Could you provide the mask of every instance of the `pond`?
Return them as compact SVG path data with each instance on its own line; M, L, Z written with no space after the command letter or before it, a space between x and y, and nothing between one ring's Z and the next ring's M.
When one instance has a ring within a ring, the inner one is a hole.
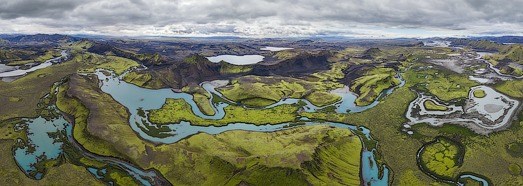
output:
M218 55L220 56L208 57L207 58L208 60L214 63L218 63L222 61L232 64L237 65L250 65L258 63L263 61L264 57L265 56L257 55Z

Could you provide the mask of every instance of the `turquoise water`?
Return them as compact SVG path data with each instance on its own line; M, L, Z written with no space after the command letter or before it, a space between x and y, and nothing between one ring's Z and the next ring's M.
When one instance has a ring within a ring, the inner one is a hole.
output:
M489 182L486 180L477 176L466 174L465 175L461 175L460 178L468 178L476 181L480 183L481 183L482 186L489 186ZM465 184L459 183L459 185L463 185Z
M15 159L20 168L28 175L33 172L35 173L34 179L41 179L42 173L38 172L34 166L38 162L44 160L49 160L58 158L59 155L62 154L62 142L58 142L56 139L49 135L49 133L64 131L69 124L67 121L60 117L60 118L50 120L46 120L46 119L41 117L33 119L26 121L27 128L28 140L26 146L20 147L15 150ZM34 148L34 151L30 150Z
M225 103L214 104L216 113L215 115L209 116L202 113L196 105L190 94L173 92L171 89L163 89L157 90L145 89L125 82L114 76L107 76L100 72L97 72L98 78L102 80L101 90L109 94L117 101L129 109L131 114L130 121L131 127L143 138L156 143L164 143L166 144L173 143L190 136L201 132L211 134L217 134L233 130L259 131L270 132L286 129L290 123L285 123L274 125L255 125L243 123L232 123L225 126L216 127L214 126L195 126L187 122L174 123L167 126L174 132L170 137L161 138L150 136L139 128L138 125L153 125L147 121L147 118L143 118L136 113L139 108L145 110L158 109L165 103L166 98L177 98L185 100L191 107L194 114L203 118L212 119L221 119L224 115L224 108L229 105ZM364 148L362 154L362 176L363 182L375 185L387 184L389 171L387 167L383 166L383 172L381 178L377 163L374 158L375 150ZM329 122L306 122L305 125L326 125L360 131L367 140L372 140L369 130L363 127L357 127L349 124ZM304 100L307 104L304 109L313 113L319 107L316 107L306 100L296 99L286 99L268 107L272 107L283 104L292 104ZM201 85L209 92L221 97L218 91L217 93L211 85ZM347 107L348 99L337 104ZM367 106L366 109L373 106Z
M183 99L190 105L194 114L207 119L222 119L225 114L224 108L229 104L212 102L216 115L206 115L200 111L190 94L174 92L170 89L151 90L138 87L119 80L116 76L106 76L97 71L98 76L102 83L101 89L127 108L131 115L129 120L132 129L145 139L157 143L174 143L180 140L201 132L212 134L219 134L227 131L236 130L257 131L270 132L287 129L292 123L285 123L274 125L262 125L258 126L244 123L232 123L222 127L208 126L195 126L187 122L167 125L173 131L169 137L161 138L148 135L138 125L153 125L145 118L139 117L138 109L148 110L161 108L167 98ZM30 152L28 147L21 147L15 150L15 158L20 167L27 173L36 171L33 165L45 154L45 159L56 159L62 152L62 142L58 142L47 134L53 132L65 131L70 142L79 149L81 148L72 137L72 127L64 118L60 117L48 121L43 118L27 119L27 130L30 144L35 147L35 152ZM361 176L364 183L375 185L387 184L389 171L386 165L382 167L383 171L380 178L380 172L374 156L376 150L364 148L362 152L362 168ZM155 185L154 181L158 176L155 172L142 170L129 163L114 158L98 156L98 155L83 151L85 156L119 167L126 171L143 185ZM300 118L308 125L327 125L361 132L366 140L372 140L369 129L341 123L325 122L312 122L307 118ZM285 99L269 107L285 104L292 104L303 100L308 104L304 107L304 111L315 112L318 108L306 100L296 99ZM202 87L213 95L223 97L210 84L202 83ZM347 104L353 97L349 97L334 105L345 108L351 107L352 112L357 108ZM92 168L86 169L98 178L102 178L105 171ZM39 179L43 176L38 172L34 178ZM366 110L373 106L365 106Z

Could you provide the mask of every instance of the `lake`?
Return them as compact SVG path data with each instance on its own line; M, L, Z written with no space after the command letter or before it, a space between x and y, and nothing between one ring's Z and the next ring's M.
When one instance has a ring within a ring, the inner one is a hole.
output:
M270 51L277 52L277 51L290 50L294 48L277 47L268 47L270 46L266 47L260 48L260 50L266 51Z
M222 61L232 64L237 65L249 65L258 63L264 60L264 56L258 55L218 55L220 56L208 57L207 58L208 60L214 63L218 63Z

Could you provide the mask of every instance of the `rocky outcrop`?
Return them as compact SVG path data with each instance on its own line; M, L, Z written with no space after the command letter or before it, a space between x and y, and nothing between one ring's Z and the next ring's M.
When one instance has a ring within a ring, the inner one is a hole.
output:
M118 48L114 47L109 44L104 43L100 43L94 42L92 47L88 48L88 52L94 53L102 55L112 54L117 56L134 60L139 62L146 66L151 66L164 64L166 61L166 59L162 57L159 53L149 54L139 54L128 51L122 50Z
M290 59L284 60L274 64L269 65L265 64L258 64L254 65L252 70L250 74L255 75L259 75L263 76L268 75L294 76L298 76L304 74L308 74L323 70L329 70L330 66L329 65L328 58L332 55L328 52L321 52L317 54L302 53L295 57Z
M219 63L211 63L206 57L199 55L193 55L180 62L175 63L167 68L163 67L158 67L152 70L154 71L153 76L162 80L166 85L178 89L188 85L196 85L204 81L208 81L220 79L224 79L244 75L254 75L263 76L276 75L293 77L330 69L328 59L330 57L330 53L326 52L321 52L317 54L303 53L293 58L270 64L258 64L241 67L248 70L243 70L237 73L226 73L230 71L222 70L222 68L230 68L231 64Z

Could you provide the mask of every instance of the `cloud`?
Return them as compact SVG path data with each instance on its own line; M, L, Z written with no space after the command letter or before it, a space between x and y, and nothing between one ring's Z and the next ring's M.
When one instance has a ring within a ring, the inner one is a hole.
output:
M298 0L279 1L273 0L90 0L79 1L58 0L4 0L0 7L0 32L18 32L31 33L45 31L60 33L91 33L121 35L185 35L189 36L208 35L230 35L264 37L284 36L331 35L352 35L365 36L382 35L388 37L421 36L436 34L444 35L498 33L522 34L523 26L523 13L520 9L523 0L506 0L502 2L494 0L429 0L425 1L411 0Z

